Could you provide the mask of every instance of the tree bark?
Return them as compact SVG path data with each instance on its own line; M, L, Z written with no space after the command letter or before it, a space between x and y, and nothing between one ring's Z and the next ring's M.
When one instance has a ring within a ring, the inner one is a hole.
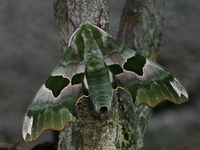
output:
M157 56L157 54L160 44L162 32L161 32L163 20L163 13L164 1L162 0L126 0L126 3L124 8L122 14L119 33L118 34L118 40L120 41L124 44L142 54L146 57L148 57L151 59L156 60Z
M122 13L118 35L117 39L125 45L135 50L139 53L148 58L156 61L158 54L159 47L161 42L163 15L164 0L126 0L125 6ZM130 119L130 114L127 118L123 117L121 118L129 121L127 124L128 128L125 133L133 137L133 139L129 138L130 139L126 141L131 143L132 140L134 140L134 146L126 147L126 149L140 149L143 145L143 138L146 128L148 124L148 119L151 113L151 109L145 105L140 105L139 107L135 107L133 103L132 109L131 111L130 107L128 113L131 114L134 112L134 123ZM125 114L122 112L123 116ZM131 128L131 132L129 132Z
M67 123L65 130L60 133L60 139L58 147L59 150L97 150L101 149L106 150L126 150L132 149L136 150L141 148L143 144L143 137L148 121L149 116L151 111L148 106L145 105L135 106L130 94L122 90L117 90L112 103L112 108L110 112L104 115L100 115L95 113L92 101L90 99L82 98L76 107L77 121L72 123ZM157 52L160 42L162 15L162 10L163 2L160 0L127 0L123 11L118 38L122 43L155 60L157 55ZM55 13L61 38L63 48L63 52L65 52L68 39L73 32L74 32L73 25L68 22L69 18L72 20L77 28L84 21L96 24L102 9L103 11L101 18L102 29L108 32L110 31L109 26L108 0L57 0L54 4Z

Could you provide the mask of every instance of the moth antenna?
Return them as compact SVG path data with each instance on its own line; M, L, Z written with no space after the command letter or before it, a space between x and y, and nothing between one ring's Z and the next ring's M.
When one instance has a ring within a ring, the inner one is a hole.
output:
M103 11L103 8L101 8L100 13L98 18L97 25L100 29L101 27L101 19Z
M77 28L73 21L72 22L71 18L69 18L69 22L72 24L74 32L75 31L76 31Z

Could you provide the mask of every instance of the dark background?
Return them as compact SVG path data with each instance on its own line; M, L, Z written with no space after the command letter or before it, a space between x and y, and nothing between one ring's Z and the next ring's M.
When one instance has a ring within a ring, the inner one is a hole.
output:
M38 0L5 0L0 2L0 142L5 141L8 143L13 143L20 140L24 146L31 147L37 143L45 140L51 140L51 132L44 133L37 142L27 143L23 142L21 133L21 129L23 117L33 96L42 84L45 79L52 71L60 58L60 52L61 48L55 18L54 20L53 0L44 1ZM190 96L190 101L184 104L179 106L169 103L162 104L155 108L149 123L145 136L143 150L179 150L190 147L200 149L200 120L199 118L200 104L199 100L200 96L200 79L200 24L200 1L194 0L167 0L165 8L165 17L163 29L163 36L162 45L159 52L159 63L175 74L178 79L184 84ZM118 25L124 0L110 0L110 14L112 35L115 37L118 30Z

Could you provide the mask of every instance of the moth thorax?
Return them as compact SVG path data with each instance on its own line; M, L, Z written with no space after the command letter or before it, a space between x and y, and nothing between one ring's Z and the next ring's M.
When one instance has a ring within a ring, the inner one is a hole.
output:
M97 74L97 72L102 72L102 70L105 71L103 69L105 68L104 64L98 64L94 66L92 65L86 65L86 71L92 73Z
M96 49L93 55L93 51L90 53L85 53L84 58L84 60L87 66L90 67L98 68L99 67L103 67L104 65L103 57L101 53L102 52L98 52L101 51Z

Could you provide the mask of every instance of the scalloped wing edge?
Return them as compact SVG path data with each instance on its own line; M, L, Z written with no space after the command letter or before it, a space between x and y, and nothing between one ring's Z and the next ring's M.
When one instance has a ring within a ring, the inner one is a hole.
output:
M51 129L59 131L63 130L68 122L73 122L76 120L67 108L63 108L56 112L52 112L51 108L47 109L42 113L38 112L34 114L34 110L29 109L25 115L22 130L22 135L25 141L32 141L37 140L42 133L46 130L50 130ZM35 115L30 115L33 114ZM55 119L56 117L56 121ZM45 129L44 127L45 125ZM41 123L38 123L39 122Z

